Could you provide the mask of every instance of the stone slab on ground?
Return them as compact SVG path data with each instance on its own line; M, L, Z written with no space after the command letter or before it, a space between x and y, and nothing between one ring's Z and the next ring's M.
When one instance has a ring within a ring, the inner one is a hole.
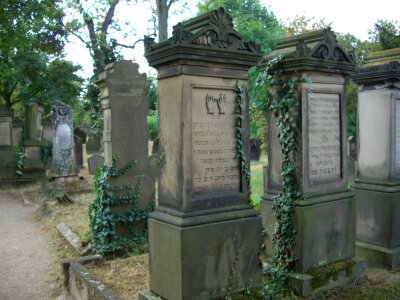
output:
M64 238L80 255L84 255L88 253L90 249L88 248L90 247L83 247L81 239L65 224L61 223L57 225L57 229L58 231Z

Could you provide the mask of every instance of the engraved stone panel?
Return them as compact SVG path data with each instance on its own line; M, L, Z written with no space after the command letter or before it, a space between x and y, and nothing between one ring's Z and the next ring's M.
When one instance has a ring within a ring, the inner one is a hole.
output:
M395 110L395 127L396 125L395 132L395 173L396 175L400 175L400 98L397 98L395 102L396 109Z
M192 96L193 101L192 114L192 147L193 189L194 193L224 191L240 191L240 172L239 161L236 154L236 145L235 128L238 115L235 113L236 105L236 92L232 89L194 88Z
M11 123L9 122L5 122L1 121L0 124L0 146L11 146Z
M309 93L308 110L309 144L309 182L340 179L341 175L341 141L340 118L340 99L339 94L315 93Z

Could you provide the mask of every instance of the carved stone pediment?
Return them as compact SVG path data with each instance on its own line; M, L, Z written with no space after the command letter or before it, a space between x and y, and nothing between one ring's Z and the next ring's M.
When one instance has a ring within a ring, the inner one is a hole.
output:
M261 60L261 65L267 62L278 55L284 56L280 65L284 68L287 67L292 70L297 69L309 69L330 70L334 69L338 70L344 70L347 74L353 71L355 62L354 51L347 54L338 43L335 35L331 28L324 29L312 31L302 34L282 39L277 45L277 49Z
M233 27L232 18L227 14L223 8L218 9L184 22L179 23L173 27L172 37L165 41L154 45L154 40L150 40L149 38L145 38L145 48L146 52L150 52L156 50L175 45L186 45L197 46L200 48L210 48L232 50L243 51L257 53L261 53L261 47L253 41L247 42L243 41L240 35Z

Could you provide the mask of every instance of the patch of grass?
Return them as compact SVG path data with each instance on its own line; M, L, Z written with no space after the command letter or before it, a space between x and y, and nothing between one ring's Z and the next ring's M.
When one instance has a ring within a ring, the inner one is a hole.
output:
M253 204L257 207L259 207L261 197L263 196L264 192L263 168L264 164L265 166L267 162L267 158L266 156L262 156L259 161L251 161L250 168L251 178L250 182L251 188L251 199Z
M122 259L106 260L99 264L95 263L86 264L85 266L96 278L103 282L106 287L111 289L114 291L124 299L136 299L138 292L149 288L149 277L148 254L144 254L142 255L134 256Z

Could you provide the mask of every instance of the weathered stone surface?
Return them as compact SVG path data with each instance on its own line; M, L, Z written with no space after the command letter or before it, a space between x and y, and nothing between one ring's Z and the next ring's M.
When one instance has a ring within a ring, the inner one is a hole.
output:
M100 155L96 154L95 154L88 158L88 165L89 173L93 175L96 174L97 171L99 167L103 164L104 164L104 157Z
M68 226L63 223L61 223L57 225L57 229L64 239L66 239L69 244L81 255L85 255L88 251L90 249L82 247L82 243L80 239Z
M97 154L100 152L101 146L101 141L99 137L91 135L89 135L88 140L86 144L86 150L87 154Z
M285 80L297 76L306 78L308 82L299 84L297 95L299 105L296 118L297 131L296 135L297 157L296 181L304 198L296 203L294 223L296 234L295 255L297 259L296 272L303 274L313 269L339 262L346 259L353 259L355 254L355 201L348 187L346 163L347 159L345 75L354 71L354 62L352 54L345 53L338 43L333 32L328 28L279 40L277 49L263 59L263 64L280 55L284 58L274 67L282 72L281 79ZM272 255L272 238L276 221L272 207L273 197L281 190L281 150L276 119L270 113L269 134L269 164L266 174L265 193L261 202L261 212L266 235L264 242L266 249L265 256L270 259ZM274 97L271 92L268 97Z
M78 127L74 128L74 150L75 162L78 167L83 167L83 144L86 143L86 133Z
M400 269L400 224L399 220L400 200L400 68L400 49L389 50L373 53L366 59L365 63L354 76L354 80L360 85L358 108L358 143L357 178L352 186L357 202L357 255L366 259L369 264L383 266L389 269Z
M0 106L0 168L0 180L11 180L15 178L15 169L14 156L13 145L12 126L13 110L3 106Z
M261 268L258 255L260 245L261 227L260 217L253 217L187 227L183 228L153 219L149 219L150 269L150 290L164 299L218 299L227 294L229 289L232 293L240 291L244 286L249 287L257 286L261 273Z
M261 151L261 147L259 141L255 139L250 139L250 159L252 160L259 161L260 159Z
M165 160L160 170L158 206L149 220L150 258L150 292L164 299L203 299L222 298L230 289L233 293L248 284L257 285L261 278L261 267L258 263L257 255L261 234L261 221L249 203L249 184L246 179L245 169L239 162L236 133L242 132L243 151L249 158L249 130L247 84L248 69L255 64L260 56L254 43L243 41L238 33L234 30L232 20L222 8L179 24L174 27L173 37L167 41L156 44L147 39L145 55L151 65L158 69L160 142ZM243 89L243 119L242 128L237 128L237 84Z
M148 206L153 199L155 187L154 179L151 173L148 155L148 130L147 123L148 103L149 101L148 94L150 82L147 79L145 74L139 74L138 65L129 61L119 61L107 66L105 71L99 75L99 80L97 82L102 94L101 98L104 118L103 134L104 146L104 161L106 165L111 166L113 158L118 157L117 163L117 168L122 168L132 161L136 161L136 164L123 175L112 179L112 185L118 185L125 184L136 185L139 176L143 176L140 188L140 197L138 205L143 208ZM117 208L122 211L126 211L130 209L130 205L123 205Z
M69 176L76 175L76 166L74 158L73 128L73 115L71 107L61 102L57 102L52 106L54 127L52 158L52 176Z

